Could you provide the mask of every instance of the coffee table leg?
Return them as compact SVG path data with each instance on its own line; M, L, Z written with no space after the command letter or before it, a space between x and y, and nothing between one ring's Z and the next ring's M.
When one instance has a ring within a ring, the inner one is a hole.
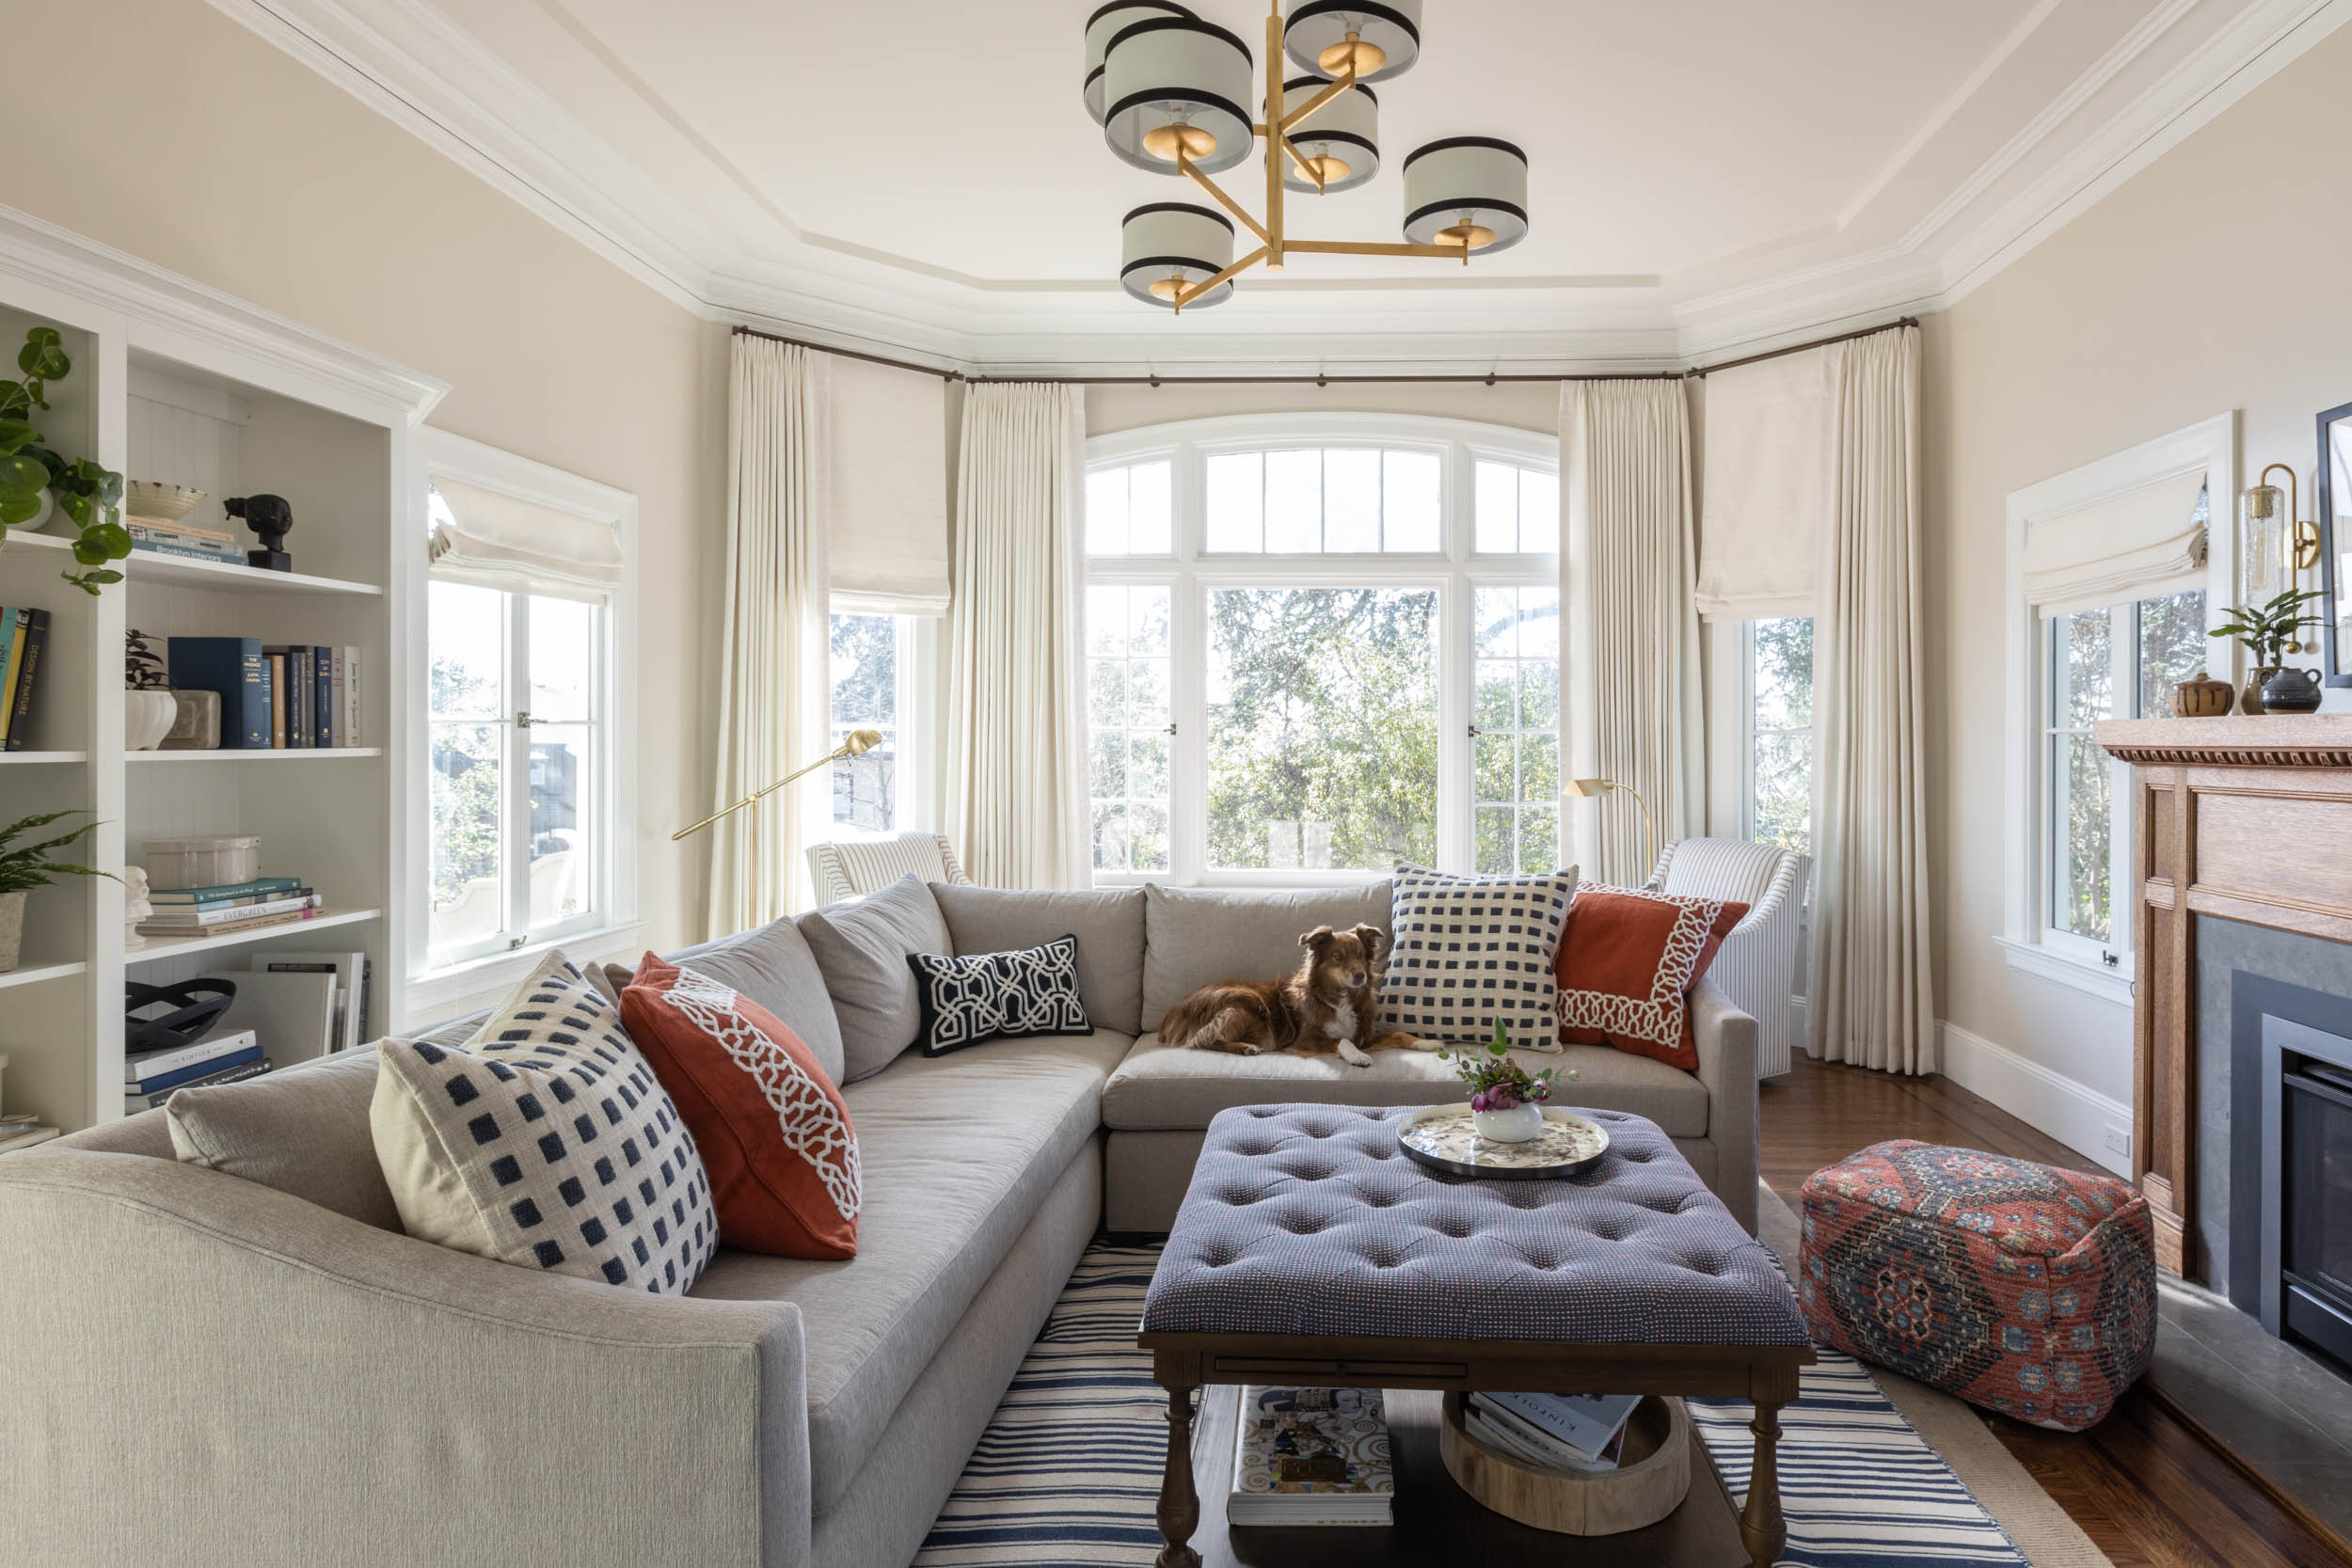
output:
M1787 1544L1788 1531L1781 1506L1777 1472L1777 1443L1781 1431L1778 1418L1781 1403L1757 1402L1751 1428L1755 1437L1750 1482L1740 1522L1740 1533L1755 1568L1772 1568Z
M1200 1506L1195 1483L1191 1437L1194 1385L1171 1381L1164 1374L1160 1379L1168 1394L1168 1438L1162 1486L1156 1513L1156 1523L1167 1543L1156 1559L1157 1568L1197 1568L1201 1560L1188 1543L1200 1521Z

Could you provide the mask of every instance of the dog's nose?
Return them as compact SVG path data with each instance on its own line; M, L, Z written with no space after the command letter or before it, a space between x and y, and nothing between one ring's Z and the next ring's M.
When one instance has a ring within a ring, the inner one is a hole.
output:
M1368 977L1365 973L1359 971L1353 974L1350 983L1352 988L1364 986Z

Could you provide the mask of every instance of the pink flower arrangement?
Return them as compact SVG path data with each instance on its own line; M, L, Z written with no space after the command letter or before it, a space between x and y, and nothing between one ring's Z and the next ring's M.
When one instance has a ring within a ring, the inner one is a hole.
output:
M1498 1019L1492 1038L1483 1051L1450 1052L1442 1050L1436 1053L1452 1063L1459 1078L1471 1092L1470 1101L1473 1112L1508 1111L1525 1103L1547 1103L1564 1069L1549 1068L1532 1075L1511 1056L1508 1028ZM1576 1081L1581 1075L1572 1068L1565 1069L1565 1081Z

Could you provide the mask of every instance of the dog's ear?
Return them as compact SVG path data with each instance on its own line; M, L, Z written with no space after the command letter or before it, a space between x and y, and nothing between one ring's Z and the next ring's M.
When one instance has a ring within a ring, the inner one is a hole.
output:
M1333 928L1327 925L1319 927L1300 936L1298 942L1301 946L1319 952L1329 944L1335 935Z
M1353 928L1353 933L1363 945L1368 960L1376 962L1385 956L1391 940L1388 934L1369 925L1360 924Z

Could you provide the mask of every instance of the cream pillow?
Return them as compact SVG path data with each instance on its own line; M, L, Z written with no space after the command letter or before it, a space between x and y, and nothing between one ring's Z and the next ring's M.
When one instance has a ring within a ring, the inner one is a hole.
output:
M495 1259L661 1293L681 1293L691 1287L716 1250L718 1227L705 1164L671 1099L622 1027L618 1009L559 953L550 955L463 1046L385 1040L370 1117L376 1154L407 1234Z

